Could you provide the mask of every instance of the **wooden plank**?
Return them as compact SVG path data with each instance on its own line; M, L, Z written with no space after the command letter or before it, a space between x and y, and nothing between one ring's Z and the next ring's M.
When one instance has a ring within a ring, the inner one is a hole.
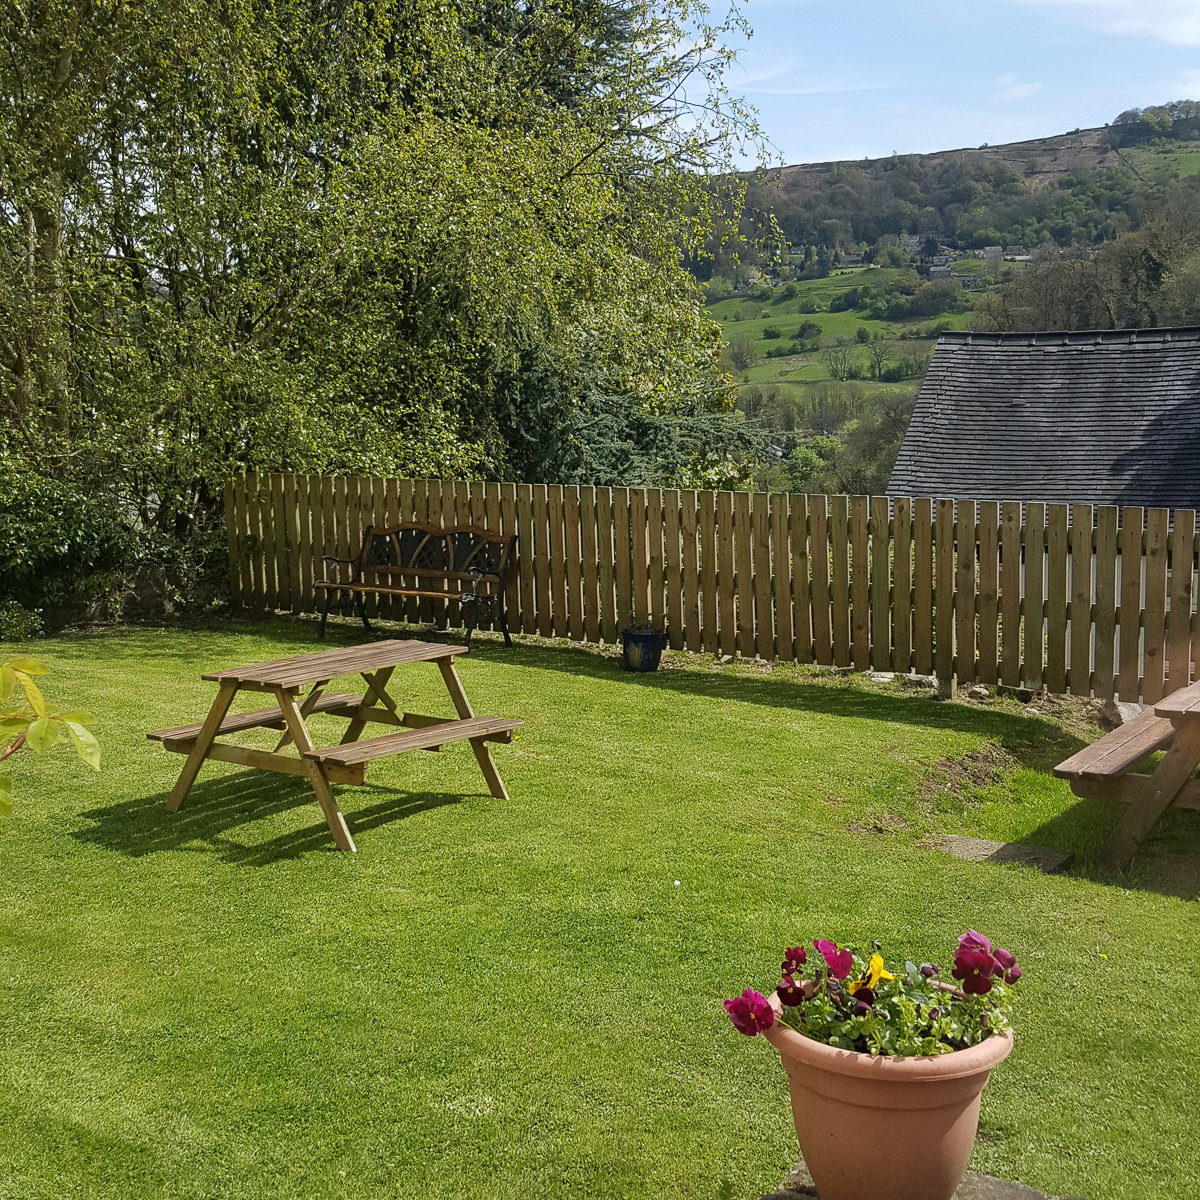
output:
M853 496L850 502L851 545L852 551L851 574L851 637L852 663L857 670L866 671L871 665L870 574L869 548L870 544L870 511L868 498L864 496Z
M581 511L580 492L578 486L573 485L563 488L563 510L565 569L562 573L564 579L566 633L573 641L582 641L584 636Z
M618 640L619 628L617 617L614 529L613 489L609 487L597 488L596 529L598 567L599 611L600 635L605 642L611 644Z
M619 638L620 631L628 626L632 617L634 605L634 593L632 567L633 549L632 514L632 496L629 487L613 488L612 504L614 524L614 544L616 597L613 618L615 641Z
M912 668L912 501L906 497L893 500L892 569L893 573L892 602L894 637L891 659L891 670L907 674Z
M1114 506L1099 506L1094 510L1095 530L1094 572L1095 576L1094 635L1092 686L1094 694L1099 698L1110 699L1115 697L1114 685L1115 643L1117 600L1116 584L1118 509Z
M240 559L241 555L241 543L236 522L237 489L238 483L232 478L226 481L223 491L223 510L226 529L226 541L228 560L228 573L231 608L236 612L242 607Z
M418 489L417 497L419 502L423 500L425 508L425 520L432 525L441 526L446 523L446 494L443 481L434 479L424 480L424 489ZM435 603L428 599L418 598L418 615L421 623L433 623L439 629L447 628L446 613L447 605L439 602ZM451 524L454 519L451 512Z
M1025 684L1035 692L1043 688L1045 645L1044 623L1045 567L1044 554L1046 509L1044 504L1032 503L1025 507L1025 546L1024 561L1025 579L1023 603L1024 637L1024 664L1023 675Z
M977 678L977 633L976 626L977 596L976 589L977 519L976 502L971 499L959 499L956 503L955 529L957 568L955 583L955 670L959 683L974 682Z
M538 551L535 529L535 517L534 490L532 485L523 483L516 486L518 545L518 556L517 571L520 581L520 594L519 627L525 634L533 634L538 630L537 601L538 593L535 578L535 563Z
M1139 507L1128 506L1122 509L1119 537L1121 602L1119 612L1119 648L1118 693L1120 700L1138 701L1140 693L1140 636L1141 614L1143 510Z
M682 615L686 648L693 652L699 652L702 647L701 608L698 530L699 522L698 492L688 489L681 493Z
M1067 678L1070 694L1087 697L1091 693L1094 566L1093 560L1094 516L1092 505L1078 504L1071 507L1071 525L1067 535L1070 564L1069 655Z
M998 682L999 658L999 547L1000 517L999 504L994 501L982 501L979 506L979 679L986 684L994 685Z
M831 627L832 598L830 576L831 560L828 498L822 495L811 495L808 500L810 532L809 541L809 558L811 574L811 595L814 660L819 665L834 666L833 637Z
M954 634L955 576L954 558L955 530L954 501L940 498L936 504L935 540L936 544L935 674L942 687L951 687L956 679Z
M789 496L785 493L775 493L770 496L771 543L774 551L773 591L775 622L775 658L785 662L795 661L794 614L792 583L794 568L792 560L789 521Z
M851 666L850 585L850 557L849 500L845 495L829 497L830 513L831 562L831 598L834 665L841 667Z
M650 554L647 527L647 493L645 489L630 489L630 532L632 579L632 607L624 624L651 620L649 589Z
M293 555L292 544L289 537L288 516L285 494L285 476L277 472L270 475L270 483L273 523L275 533L276 591L273 608L278 611L290 611L292 594L291 581L291 562Z
M775 626L772 598L772 556L769 499L768 493L757 492L752 495L752 567L754 586L755 637L755 653L765 661L773 661L775 657Z
M281 474L281 522L286 550L286 589L282 605L288 611L294 614L301 611L301 588L299 515L298 510L298 479L294 473Z
M251 585L252 607L255 612L263 612L266 607L266 536L263 512L265 496L263 478L257 475L247 476L247 516L249 543L252 548L251 562Z
M418 519L417 510L418 502L416 493L417 489L417 481L405 479L401 481L399 489L399 496L402 518L406 521L414 521ZM400 602L402 609L402 619L411 624L416 623L419 615L418 603L416 597L406 597Z
M649 612L651 621L655 630L664 630L666 619L665 594L663 492L658 488L646 489L647 506L646 511L647 573L649 593Z
M683 567L683 552L681 526L681 495L678 489L670 489L663 492L663 532L665 544L664 565L666 592L666 625L669 637L668 642L671 649L684 649Z
M738 652L744 657L752 657L755 653L755 641L753 599L751 500L749 491L733 492L733 533L736 581L736 619Z
M892 670L892 653L891 548L889 502L886 497L873 497L870 501L869 529L871 545L870 572L870 642L871 664L876 670L887 671Z
M595 644L600 640L601 620L598 589L597 508L597 493L593 486L579 488L580 549L582 566L583 635L588 642Z
M1021 574L1021 504L1009 501L1002 504L1000 515L1000 597L999 601L1000 655L997 680L1002 684L1013 687L1020 686L1021 644L1020 626Z
M277 521L274 483L276 477L272 474L259 475L263 557L263 597L265 610L272 613L278 606L279 589L278 583L280 560L282 556Z
M913 657L915 672L928 676L934 673L934 569L933 565L934 531L934 509L932 500L927 497L914 500L913 511L914 533L913 630L914 652Z
M1177 731L1170 719L1156 714L1153 709L1146 709L1129 722L1115 729L1054 767L1053 774L1058 778L1068 779L1074 776L1088 776L1094 778L1110 778L1118 776L1150 753L1168 747L1174 740Z
M718 573L717 552L718 540L717 517L717 493L706 489L698 495L697 547L702 594L701 643L702 650L716 654L720 648L720 628L718 618Z
M1195 526L1196 522L1194 509L1176 509L1171 538L1170 609L1168 617L1167 652L1169 670L1166 691L1172 693L1189 685L1191 660L1190 633L1193 599Z
M1150 508L1146 514L1146 533L1143 668L1143 697L1146 705L1152 705L1162 698L1165 688L1165 661L1168 551L1170 534L1170 512L1164 508Z
M724 655L734 655L737 650L737 619L735 601L736 594L734 568L734 540L733 493L721 490L716 497L716 531L718 562L719 650Z
M520 616L521 610L519 560L522 553L517 510L517 484L510 481L501 483L488 483L487 500L490 512L495 504L499 528L506 538L516 536L518 540L512 552L514 556L510 561L505 593L505 610L510 632L520 631Z
M549 499L547 485L537 484L532 486L534 532L533 541L534 567L537 623L537 633L544 638L553 635L553 620L550 577L551 565L551 549L549 541Z
M808 498L802 494L789 495L787 505L788 537L791 559L791 583L795 660L806 664L813 662L813 628L812 597L810 585L811 562L809 544L809 529Z
M1082 798L1090 798L1123 803L1144 803L1146 795L1151 789L1151 775L1129 773L1115 779L1096 780L1083 777L1072 779L1070 786L1073 793ZM1176 795L1170 807L1190 811L1200 811L1200 780L1194 779L1188 781Z
M235 496L236 514L235 518L239 545L239 572L242 603L244 608L253 608L253 582L251 558L252 552L249 524L247 486L247 476L243 473L239 478Z
M1046 589L1047 593L1046 652L1045 686L1052 693L1061 694L1066 691L1067 608L1068 590L1068 507L1064 504L1053 504L1048 507L1047 526Z

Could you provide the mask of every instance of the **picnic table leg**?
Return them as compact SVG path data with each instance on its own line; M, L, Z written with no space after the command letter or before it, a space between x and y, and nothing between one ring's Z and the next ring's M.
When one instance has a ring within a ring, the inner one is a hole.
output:
M301 717L306 719L317 702L330 681L322 680L313 684L312 688L305 698L299 709ZM278 753L292 743L292 736L290 730L285 729L284 733L278 741L273 752Z
M238 690L237 683L222 682L216 698L186 759L179 776L168 797L165 808L169 813L178 810L196 777Z
M1190 722L1185 726L1177 729L1176 738L1160 763L1151 775L1143 793L1130 803L1116 828L1097 853L1097 863L1122 871L1127 870L1134 854L1192 776L1200 759L1200 724Z
M475 715L451 659L438 659L438 665L459 718L464 719ZM508 794L491 757L486 742L482 739L471 738L470 744L493 797L501 799L509 799Z
M361 673L368 690L359 703L364 706L375 700L396 716L400 715L395 703L387 692L386 687L394 671L394 667L388 667L372 673ZM366 721L353 717L339 744L348 744L358 740L366 726Z
M328 781L319 763L303 756L314 748L304 721L291 694L280 688L275 694L292 739L306 765L307 774L319 805L338 848L350 852L356 851L356 847L344 818L334 798Z

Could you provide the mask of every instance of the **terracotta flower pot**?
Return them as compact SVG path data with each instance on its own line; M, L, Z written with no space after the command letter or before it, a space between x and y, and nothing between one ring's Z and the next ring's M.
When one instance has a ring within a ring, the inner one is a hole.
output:
M778 1050L788 1074L794 1118L801 1150L821 1200L859 1200L876 1195L893 1200L951 1200L965 1172L977 1131L981 1094L993 1067L1007 1057L1013 1046L1011 1033L993 1037L964 1050L927 1058L881 1058L833 1048L776 1023L764 1035Z

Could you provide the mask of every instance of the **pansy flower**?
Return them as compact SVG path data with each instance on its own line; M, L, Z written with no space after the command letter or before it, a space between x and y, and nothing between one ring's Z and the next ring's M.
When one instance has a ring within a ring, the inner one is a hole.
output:
M825 939L816 939L813 944L824 959L833 978L839 980L845 979L851 972L853 965L853 956L849 949L840 950L835 943Z
M806 998L804 987L795 981L791 974L785 972L781 984L776 988L776 992L782 1004L789 1007L796 1007L802 1004Z
M767 999L755 990L747 988L741 996L724 1001L724 1006L735 1028L740 1032L748 1036L757 1036L774 1024L774 1014Z
M806 951L804 947L799 946L785 950L781 969L784 975L793 975L799 973L800 969L806 962Z
M1003 974L1000 965L990 952L960 946L956 953L952 973L954 978L961 981L963 991L970 995L984 995L992 989L994 975Z

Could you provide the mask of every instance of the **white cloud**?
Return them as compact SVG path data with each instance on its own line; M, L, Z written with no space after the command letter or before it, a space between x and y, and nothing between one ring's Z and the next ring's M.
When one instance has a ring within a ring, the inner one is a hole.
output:
M1148 37L1175 45L1200 46L1200 4L1195 0L1017 0L1022 4L1031 7L1077 8L1086 20L1095 22L1099 29L1110 33Z
M993 100L999 102L1009 102L1028 98L1040 91L1043 86L1041 82L1021 82L1015 75L1005 74L996 78L997 91L993 94Z

